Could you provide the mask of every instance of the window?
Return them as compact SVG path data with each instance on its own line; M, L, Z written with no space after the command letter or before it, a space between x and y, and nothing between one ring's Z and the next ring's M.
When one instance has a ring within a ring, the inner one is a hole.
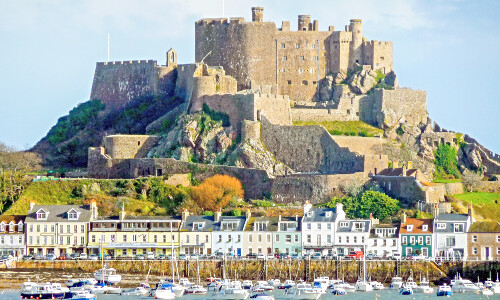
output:
M298 234L294 235L294 242L297 243L298 243L298 235L296 235Z
M78 219L78 215L76 211L74 210L70 210L68 213L68 219L71 220L76 220Z
M74 233L78 233L78 225L74 225Z
M300 56L299 59L301 61L305 61L305 57L304 56Z
M288 85L291 85L292 83L291 79L290 81L289 79L287 82Z
M412 249L413 248L409 247L407 248L406 249L406 256L410 256L412 253Z
M478 247L473 247L472 249L472 253L473 255L477 255L477 251L478 253L477 248Z
M279 242L279 237L278 233L275 237L275 241L278 242Z
M454 232L464 232L464 224L462 223L456 223L458 224L454 224Z
M402 238L402 242L403 244L407 244L407 236L403 236Z
M205 235L205 242L208 243L209 241L209 235Z
M407 225L407 231L411 232L413 229L413 225Z
M76 236L75 235L73 241L75 246L76 245L78 244L78 237Z
M422 231L428 231L428 225L422 225Z
M267 234L267 242L270 243L271 241L271 235L269 234Z
M85 225L81 225L81 233L84 233L85 231Z
M47 225L44 225L44 232L47 232Z
M67 245L70 245L71 243L71 237L69 236L68 235L67 239L66 243L67 241Z
M423 236L419 236L418 239L418 244L421 245L423 244Z
M310 230L311 230L312 226L311 223L308 223L307 225L307 229Z
M310 245L311 241L311 236L309 233L307 236L307 243L309 243Z
M39 245L40 245L40 236L37 236L36 239L36 244Z
M64 229L63 225L60 225L59 229L60 227L60 233L64 233Z
M287 61L287 56L283 56L282 59L282 61Z
M154 243L157 243L157 235L154 235Z
M252 234L250 233L248 237L249 238L248 241L251 242L252 242Z
M331 235L327 235L327 243L330 244L331 242Z
M30 225L29 230L31 232L33 232L33 225Z
M431 236L426 236L426 245L430 245L431 243Z
M346 236L346 242L348 245L349 241L349 236Z
M312 68L310 70L309 68L309 72L312 74L315 74L315 70L316 69Z
M499 254L500 256L500 248L497 247L497 252L496 250L498 256Z
M136 235L132 235L132 242L137 242L137 236Z
M188 235L186 235L186 243L189 243L190 241L190 236Z
M105 239L106 236L105 235L101 235L100 240L101 242L105 243L106 241L106 237Z
M422 247L422 254L424 257L428 257L429 256L428 253L428 248L424 247L423 249Z
M163 243L166 243L167 242L166 237L166 235L163 235L162 237Z
M312 49L316 49L316 44L313 43L311 46Z
M258 236L258 242L261 243L262 241L262 236L260 233Z
M361 238L361 243L364 244L365 242L365 238L363 235Z
M237 235L237 243L241 242L241 235Z
M92 235L91 238L91 242L93 243L97 242L96 241L95 235ZM61 237L61 244L63 244L62 239L64 237Z
M376 248L377 244L377 239L374 239L373 242L373 246L375 246Z
M281 72L284 73L286 72L286 68L282 68Z
M354 223L354 231L361 232L364 230L364 223L356 222L358 223Z
M317 56L313 56L312 59L314 61L319 61L319 57Z
M40 225L37 225L37 232L41 232L40 227L41 229Z
M281 43L281 48L284 49L285 49L286 46L285 43Z
M497 242L500 242L500 235L497 235Z
M301 68L299 68L298 71L299 74L302 74L303 73L303 69Z
M303 80L302 83L302 85L308 85L308 81L307 80Z
M23 237L21 236L19 236L19 241L18 242L19 244L23 244Z
M123 235L123 242L127 242L127 235Z
M317 235L317 245L321 245L321 235Z
M296 49L299 49L300 48L300 44L297 43L295 46Z
M437 229L445 229L446 228L446 224L444 223L438 223L437 225Z
M37 220L46 220L47 216L46 212L42 210L41 210L37 212Z
M348 227L348 222L340 222L340 225L338 226L343 227Z
M340 235L338 238L338 242L339 244L342 243L342 238Z
M230 243L232 240L232 236L230 235L228 235L228 242Z
M478 239L477 235L473 235L472 237L472 241L473 243L477 243ZM497 238L497 243L498 241L498 236Z
M218 235L218 243L221 243L222 241L222 235Z
M327 230L331 230L332 226L331 228L331 223L327 223Z
M52 233L55 232L55 225L51 225L51 231Z
M291 243L292 240L291 235L286 235L285 238L285 242L287 243Z
M318 223L317 226L317 230L321 230L321 223Z
M447 237L446 238L446 246L450 247L455 246L455 237L453 236L449 236Z
M415 237L414 236L410 236L410 244L415 244Z
M67 233L71 233L71 225L67 225Z
M357 236L354 236L353 239L353 243L356 244L357 242Z
M143 240L143 242L146 242L147 238L145 234L143 236L142 234Z

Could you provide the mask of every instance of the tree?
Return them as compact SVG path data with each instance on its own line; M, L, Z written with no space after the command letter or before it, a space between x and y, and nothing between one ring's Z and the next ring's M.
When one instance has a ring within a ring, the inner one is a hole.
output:
M203 182L199 185L191 189L191 196L196 203L205 210L216 211L227 206L232 198L234 200L243 198L244 192L240 181L233 177L226 175L214 175Z
M463 173L462 178L462 182L463 184L469 192L473 192L474 189L479 183L482 179L482 176L479 174L478 173L467 170Z
M460 175L458 168L457 150L453 147L447 144L440 144L434 154L435 158L434 162L436 169L436 173L437 177L441 177L446 174L451 175L457 179Z
M363 218L368 218L371 212L375 218L382 220L386 219L391 216L399 210L399 201L390 197L383 193L375 191L366 191L361 198L358 210L358 217Z

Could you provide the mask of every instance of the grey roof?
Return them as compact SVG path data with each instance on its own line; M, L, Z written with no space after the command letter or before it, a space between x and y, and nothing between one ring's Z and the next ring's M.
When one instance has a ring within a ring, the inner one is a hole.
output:
M304 222L334 222L336 218L336 210L333 208L313 208L308 211L308 212L304 214L303 221ZM331 216L327 218L326 214L327 212L331 212Z
M355 231L358 232L369 232L370 228L370 220L342 220L340 221L339 222L339 226L337 227L336 232L354 232L353 227L353 223L363 223L364 226L363 227L361 231ZM342 227L340 226L340 222L348 222L348 227Z
M250 217L247 222L245 229L245 231L253 231L254 229L254 224L257 222L267 222L268 224L266 232L267 231L277 231L278 225L278 217L269 217L265 216L267 217Z
M209 231L214 229L214 216L192 215L191 215L187 217L186 221L182 223L181 230L182 231ZM202 223L203 221L204 225L202 229L198 230L195 228L193 228L193 223Z
M149 222L160 221L176 221L180 222L182 217L178 216L140 216L126 215L124 219L125 220L121 220L120 221L119 216L115 216L99 217L98 218L93 220L92 222L103 222L108 221L117 222L124 221L122 222L143 221Z
M90 221L91 217L90 205L35 205L28 213L26 217L26 222L81 222ZM36 212L40 210L41 209L49 213L46 220L36 220ZM72 209L80 213L77 220L69 220L67 213Z
M439 214L435 219L438 221L461 221L465 222L467 221L469 216L466 214Z
M224 222L238 221L238 225L231 231L243 231L246 223L246 217L225 216L224 216L221 216L220 221L214 223L214 227L213 230L216 231L221 231L222 225L220 225Z

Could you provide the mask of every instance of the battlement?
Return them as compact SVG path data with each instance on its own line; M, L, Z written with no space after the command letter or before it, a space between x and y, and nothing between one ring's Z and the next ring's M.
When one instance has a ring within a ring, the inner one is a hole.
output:
M392 46L392 42L390 41L382 41L373 40L369 41L364 41L364 45L373 46L379 45L382 46Z
M128 61L119 61L101 62L97 62L96 65L98 66L117 65L123 65L142 64L150 64L154 66L157 66L157 61L155 60L132 60Z

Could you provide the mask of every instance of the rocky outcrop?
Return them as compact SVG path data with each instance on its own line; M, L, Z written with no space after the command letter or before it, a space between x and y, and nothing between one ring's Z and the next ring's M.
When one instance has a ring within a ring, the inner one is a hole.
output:
M362 71L351 76L351 77L348 81L349 86L352 91L357 94L365 94L374 87L377 83L377 73L372 70L366 71L368 70L362 70Z

